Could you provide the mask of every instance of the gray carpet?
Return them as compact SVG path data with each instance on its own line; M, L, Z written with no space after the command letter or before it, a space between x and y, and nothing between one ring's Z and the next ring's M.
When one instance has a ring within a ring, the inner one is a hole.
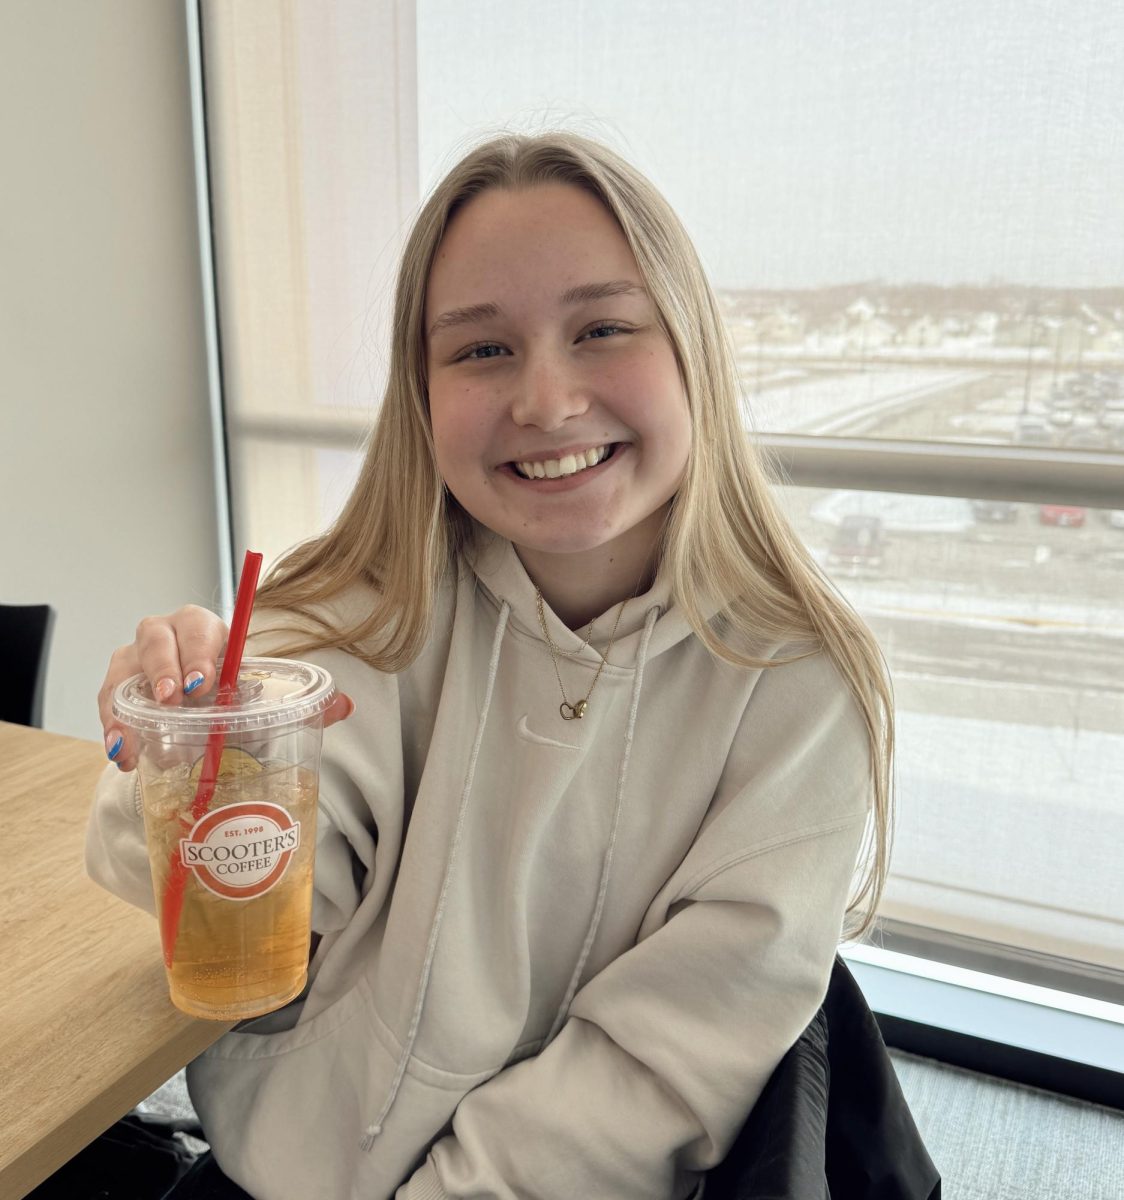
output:
M943 1179L942 1200L1124 1200L1124 1113L999 1080L894 1050L890 1053L917 1126ZM138 1107L169 1116L193 1115L181 1071Z
M1000 1080L893 1050L890 1054L917 1126L943 1179L942 1200L1124 1200L1124 1113Z

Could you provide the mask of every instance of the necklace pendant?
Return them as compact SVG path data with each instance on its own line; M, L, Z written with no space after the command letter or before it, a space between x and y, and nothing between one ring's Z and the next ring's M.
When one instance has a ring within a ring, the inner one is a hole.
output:
M587 701L581 700L574 706L564 701L560 706L560 712L562 719L568 721L583 718L587 710Z

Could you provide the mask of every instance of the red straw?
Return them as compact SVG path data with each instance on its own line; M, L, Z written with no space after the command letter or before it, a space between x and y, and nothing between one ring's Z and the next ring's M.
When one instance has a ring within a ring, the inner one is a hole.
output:
M216 700L218 706L230 705L237 695L237 683L262 560L261 553L247 551L239 581L235 603ZM167 969L172 967L187 875L177 844L170 857L168 879L163 898L161 925L164 959ZM222 722L215 722L208 736L197 790L192 807L192 824L205 816L214 792L224 743L225 728ZM185 832L192 827L183 821Z

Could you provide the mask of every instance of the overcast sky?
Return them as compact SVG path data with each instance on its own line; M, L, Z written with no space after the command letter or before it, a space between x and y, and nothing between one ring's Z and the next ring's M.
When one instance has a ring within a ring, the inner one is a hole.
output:
M1116 0L884 0L787 0L786 4L717 0L418 0L419 121L422 185L427 190L477 132L503 125L524 128L563 123L611 141L657 183L680 212L718 287L811 287L876 278L944 284L1010 282L1060 286L1124 286L1124 6Z

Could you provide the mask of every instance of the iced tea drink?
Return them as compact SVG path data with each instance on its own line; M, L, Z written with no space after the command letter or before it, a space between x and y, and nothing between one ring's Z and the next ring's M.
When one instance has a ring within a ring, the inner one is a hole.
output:
M216 709L213 697L186 698L178 708L156 704L142 676L122 684L115 699L115 714L139 732L139 772L149 857L171 999L179 1009L198 1017L236 1021L277 1009L298 995L306 983L309 954L321 722L334 691L326 673L311 664L252 658L243 662L235 703ZM217 722L223 726L222 749L212 787L201 788L207 741Z

